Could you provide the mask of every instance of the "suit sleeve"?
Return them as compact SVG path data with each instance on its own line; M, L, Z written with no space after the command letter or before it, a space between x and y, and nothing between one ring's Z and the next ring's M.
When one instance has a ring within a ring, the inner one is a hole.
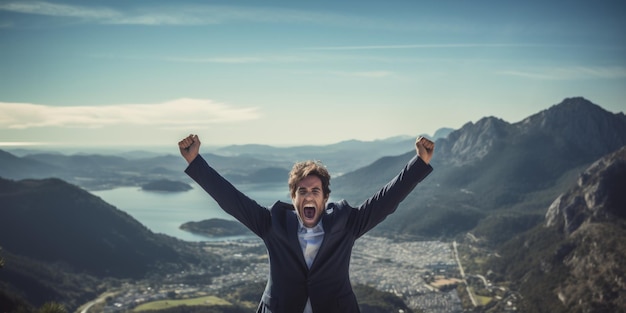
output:
M416 155L415 155L396 176L383 187L352 212L351 221L354 233L357 238L361 236L384 220L386 217L394 212L402 201L409 195L416 186L421 181L432 172L433 168Z
M241 192L210 166L208 164L200 154L188 165L184 172L191 177L196 182L213 198L224 211L238 220L258 236L262 237L269 228L271 224L271 216L269 210L262 206Z

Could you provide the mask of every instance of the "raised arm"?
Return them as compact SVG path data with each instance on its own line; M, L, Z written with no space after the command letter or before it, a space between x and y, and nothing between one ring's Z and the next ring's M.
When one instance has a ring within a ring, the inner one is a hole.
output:
M419 137L416 141L416 154L395 177L362 204L353 213L354 233L358 238L381 222L390 214L394 212L402 201L410 194L417 184L432 172L433 168L429 164L434 151L434 143L423 137Z
M260 237L269 229L271 216L268 210L241 192L211 167L199 153L200 141L197 135L191 135L181 140L178 144L181 154L188 162L188 166L184 171L213 198L224 211L234 217L243 224Z

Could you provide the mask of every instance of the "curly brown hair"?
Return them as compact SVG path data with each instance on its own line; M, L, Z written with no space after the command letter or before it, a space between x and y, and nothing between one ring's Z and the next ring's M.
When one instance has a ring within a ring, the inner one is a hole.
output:
M301 180L310 175L314 175L320 178L322 185L322 190L325 198L328 198L331 191L329 185L330 187L330 175L327 169L320 161L309 160L295 163L289 175L288 183L291 197L294 198L297 187L297 185Z

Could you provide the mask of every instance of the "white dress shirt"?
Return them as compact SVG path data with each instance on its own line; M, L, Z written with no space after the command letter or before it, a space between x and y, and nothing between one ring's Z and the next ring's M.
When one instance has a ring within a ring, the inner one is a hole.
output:
M324 232L321 221L317 225L312 228L309 228L300 223L298 234L299 240L307 266L310 268L318 252L324 237ZM303 313L313 313L310 301L310 299L308 299Z

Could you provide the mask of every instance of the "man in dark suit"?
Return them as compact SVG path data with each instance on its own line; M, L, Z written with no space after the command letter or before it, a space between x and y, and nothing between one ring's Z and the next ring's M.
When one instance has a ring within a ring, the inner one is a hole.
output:
M399 204L433 169L429 164L434 150L434 142L420 136L415 143L416 154L396 177L358 207L352 207L345 201L327 203L330 192L330 175L321 163L313 161L297 162L290 173L289 184L292 203L277 202L269 209L261 206L238 190L211 167L199 154L200 141L197 135L190 135L178 143L181 154L188 163L186 173L214 198L221 208L241 222L265 242L270 260L270 271L266 288L262 296L257 312L274 313L358 313L359 309L349 278L349 267L351 252L355 241L395 211Z

